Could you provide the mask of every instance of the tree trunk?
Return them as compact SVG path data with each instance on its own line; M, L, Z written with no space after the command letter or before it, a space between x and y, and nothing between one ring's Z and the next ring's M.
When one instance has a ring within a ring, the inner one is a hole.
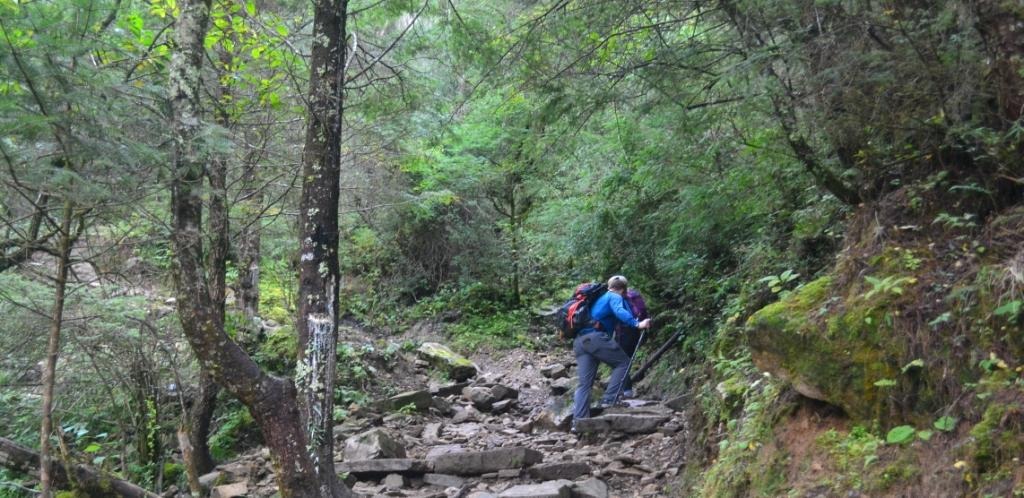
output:
M190 482L198 482L198 477L214 470L215 463L210 452L208 441L214 411L216 407L216 400L220 387L206 370L200 370L199 391L190 408L185 427L179 431L184 433L188 444L188 458L183 458Z
M159 498L157 495L129 482L102 473L85 465L76 465L72 468L74 476L73 481L78 486L78 490L84 492L90 497L107 498L113 495L129 498ZM40 472L41 455L7 438L0 437L0 466L19 472L31 474L36 474ZM67 468L59 461L52 461L47 462L51 469L52 483L57 487L66 487L72 484Z
M261 192L256 188L257 174L256 160L252 160L245 165L242 175L242 188L241 193L243 211L247 216L239 233L237 266L239 274L237 303L239 308L245 316L249 320L259 315L259 305L261 224L258 216L261 211L263 198Z
M320 496L347 496L351 493L336 477L333 467L333 403L338 315L338 295L340 274L338 256L338 211L341 156L341 135L347 7L347 0L317 0L315 4L310 83L308 97L310 115L303 154L303 183L300 207L300 256L297 329L299 337L299 362L296 377L300 379L300 403L302 419L310 445L310 456L321 478Z
M211 299L212 294L202 255L202 198L203 163L194 143L200 128L199 95L200 71L204 50L203 43L209 20L210 1L185 0L179 4L181 13L176 24L175 41L176 51L171 62L169 81L169 96L171 103L171 125L174 136L173 172L171 181L173 222L172 239L175 255L173 276L176 287L179 316L186 336L201 365L216 381L246 405L258 423L270 453L282 498L331 496L321 493L338 480L332 471L328 476L317 472L307 451L307 438L302 428L296 402L296 390L290 381L266 375L223 330L223 316Z
M40 438L40 447L39 462L41 490L40 497L47 498L52 497L53 476L51 468L50 447L49 439L53 429L52 412L54 398L55 370L59 352L70 254L72 240L71 227L73 208L71 201L65 201L61 229L57 272L55 280L55 296L46 359L42 375L42 383L43 387Z

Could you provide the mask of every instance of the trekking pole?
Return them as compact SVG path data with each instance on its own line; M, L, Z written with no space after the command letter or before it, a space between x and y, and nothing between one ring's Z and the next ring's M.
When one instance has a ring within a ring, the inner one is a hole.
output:
M629 375L630 369L634 359L643 341L644 336L648 329L642 329L641 334L633 353L627 365L627 369L620 385L618 392L613 400L612 404L615 405L618 403L621 396L624 390L625 382Z

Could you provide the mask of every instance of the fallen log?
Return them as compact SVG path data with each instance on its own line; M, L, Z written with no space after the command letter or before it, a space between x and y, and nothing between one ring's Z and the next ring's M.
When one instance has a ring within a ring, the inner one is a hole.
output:
M641 380L645 377L648 370L670 349L677 343L682 334L682 330L678 330L657 350L651 356L645 363L631 378L632 382L637 382Z
M58 488L67 488L74 487L92 497L108 497L113 495L129 498L160 498L158 495L134 484L102 473L88 466L79 464L73 466L73 479L69 479L69 473L63 462L52 460L54 485ZM38 476L40 463L40 455L31 449L6 438L0 437L0 466L22 473Z

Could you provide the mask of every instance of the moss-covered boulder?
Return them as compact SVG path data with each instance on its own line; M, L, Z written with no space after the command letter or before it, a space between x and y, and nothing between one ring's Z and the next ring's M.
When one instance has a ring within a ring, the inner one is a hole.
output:
M855 419L868 420L880 417L884 407L886 380L894 378L899 372L899 360L903 346L888 333L886 324L892 320L883 298L869 299L859 295L842 299L832 294L832 279L826 276L805 285L779 301L767 306L751 316L747 323L746 336L755 365L762 370L789 381L802 395L838 406Z
M418 350L419 357L443 372L451 379L457 382L460 382L476 376L478 370L475 364L466 358L453 351L449 348L441 344L432 342L427 342L422 344Z

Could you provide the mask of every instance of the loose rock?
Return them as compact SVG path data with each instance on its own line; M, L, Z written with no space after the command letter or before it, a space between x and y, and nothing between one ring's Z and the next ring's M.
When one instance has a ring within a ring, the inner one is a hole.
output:
M555 364L544 367L539 372L545 377L553 379L557 379L564 378L569 376L568 371L564 364Z
M557 480L536 484L515 486L499 494L497 498L570 498L572 494L573 482L565 480Z
M574 484L573 493L574 498L609 498L608 485L603 481L596 478L591 478L583 482Z
M366 460L388 458L406 458L406 448L382 429L377 428L349 438L345 443L344 455L346 461Z

